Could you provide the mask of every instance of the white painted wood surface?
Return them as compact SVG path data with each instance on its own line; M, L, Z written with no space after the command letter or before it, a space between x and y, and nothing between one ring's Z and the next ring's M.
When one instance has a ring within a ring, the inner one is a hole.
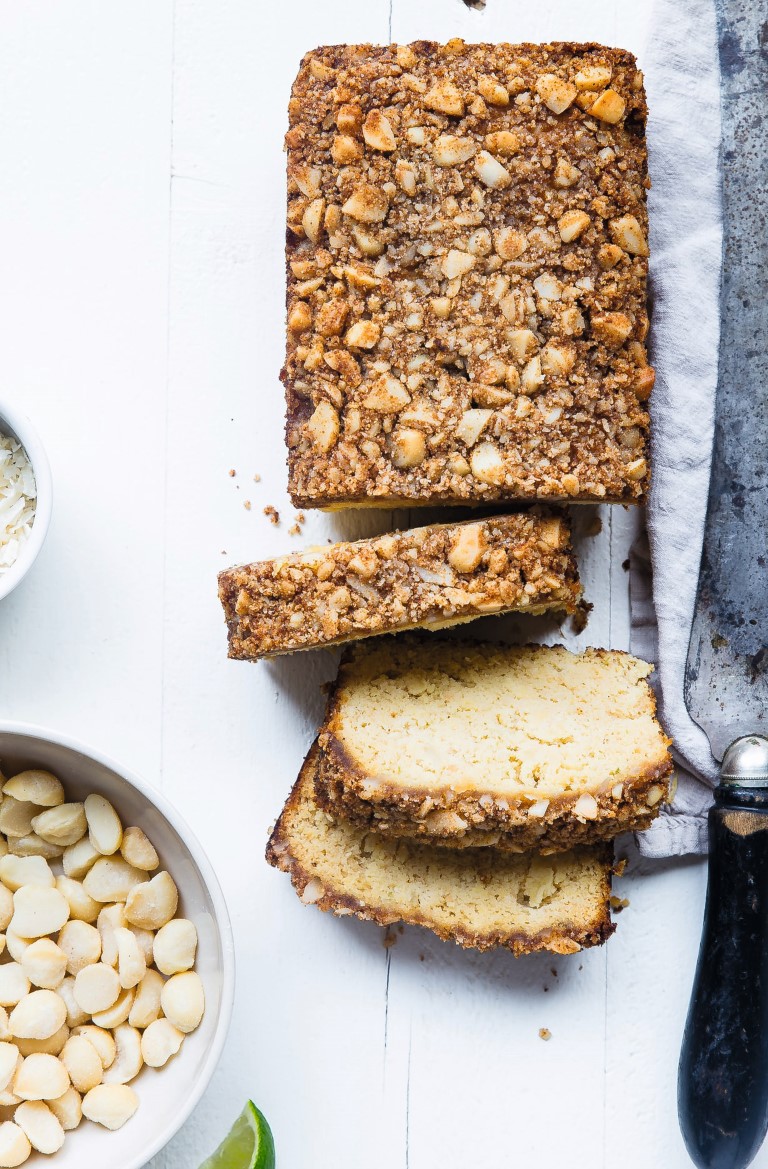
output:
M325 653L258 666L228 662L214 579L219 567L299 546L288 534L293 514L286 497L279 370L283 348L284 128L289 87L302 53L320 42L462 37L471 40L596 39L647 55L653 28L652 5L616 0L577 4L548 0L525 5L492 0L481 14L454 0L307 0L268 5L262 0L134 0L133 4L0 1L0 389L33 416L50 451L56 487L55 517L48 544L30 580L0 608L0 713L69 730L137 769L175 800L206 845L229 900L237 943L238 987L233 1028L221 1066L195 1117L153 1164L153 1169L191 1169L213 1148L249 1094L264 1109L274 1127L281 1169L487 1169L508 1165L540 1169L681 1169L688 1164L676 1126L676 1062L700 927L705 873L698 862L634 865L618 890L632 901L608 947L566 960L470 954L409 929L387 950L376 927L328 917L299 905L286 878L265 866L262 848L322 711L318 685L333 673L334 658ZM582 569L595 609L587 631L569 644L628 644L626 555L635 518L616 508L603 514L602 533L580 540ZM308 516L304 540L369 529L374 520ZM278 506L283 522L274 528L261 513L266 503Z

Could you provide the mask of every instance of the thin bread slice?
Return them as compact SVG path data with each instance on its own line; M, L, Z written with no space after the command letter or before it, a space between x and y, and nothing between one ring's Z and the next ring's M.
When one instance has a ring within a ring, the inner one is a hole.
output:
M655 717L655 699L646 679L653 666L622 652L591 648L578 655L558 646L509 646L408 635L350 648L342 662L318 739L323 753L318 775L318 793L322 806L384 833L437 840L446 845L491 845L510 849L549 852L647 827L668 795L669 743Z
M532 854L517 856L488 849L451 850L421 843L389 840L369 830L329 816L316 805L313 780L319 752L313 746L267 845L267 861L288 874L301 900L340 916L353 915L383 926L397 922L425 926L444 939L479 951L503 946L518 955L544 949L565 955L604 942L614 931L609 912L612 849L606 844L545 858Z
M523 513L483 518L462 523L438 524L352 542L345 542L228 570L219 575L219 592L229 629L229 657L250 660L417 627L442 627L495 613L514 611L535 614L550 610L573 611L581 594L568 520L564 515Z

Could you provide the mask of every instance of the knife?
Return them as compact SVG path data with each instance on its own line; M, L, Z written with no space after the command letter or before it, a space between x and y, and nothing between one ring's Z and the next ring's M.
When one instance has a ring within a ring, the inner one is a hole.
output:
M707 896L700 950L683 1042L678 1077L678 1112L687 1151L698 1169L741 1169L751 1163L768 1130L768 543L768 11L759 0L716 0L721 75L723 250L720 347L712 470L697 599L684 681L686 708L707 735L714 758L721 762L720 779L709 816L709 860Z

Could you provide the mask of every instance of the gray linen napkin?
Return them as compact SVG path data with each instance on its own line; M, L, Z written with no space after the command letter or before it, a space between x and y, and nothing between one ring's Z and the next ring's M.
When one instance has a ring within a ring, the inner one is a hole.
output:
M657 0L644 65L650 112L648 132L652 189L649 195L652 311L651 358L658 374L652 402L652 483L647 510L648 543L639 541L631 556L632 650L657 664L656 682L661 721L673 741L679 782L673 802L648 831L636 835L641 853L657 857L706 851L706 813L716 772L706 737L688 716L683 699L683 676L696 592L710 471L719 330L719 286L722 242L718 164L720 133L719 76L713 0Z

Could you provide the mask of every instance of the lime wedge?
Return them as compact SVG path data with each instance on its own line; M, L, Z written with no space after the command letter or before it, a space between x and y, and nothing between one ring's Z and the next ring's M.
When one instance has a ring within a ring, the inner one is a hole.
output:
M249 1100L227 1135L213 1154L202 1163L199 1169L275 1169L275 1153L273 1137L267 1120L253 1102Z

